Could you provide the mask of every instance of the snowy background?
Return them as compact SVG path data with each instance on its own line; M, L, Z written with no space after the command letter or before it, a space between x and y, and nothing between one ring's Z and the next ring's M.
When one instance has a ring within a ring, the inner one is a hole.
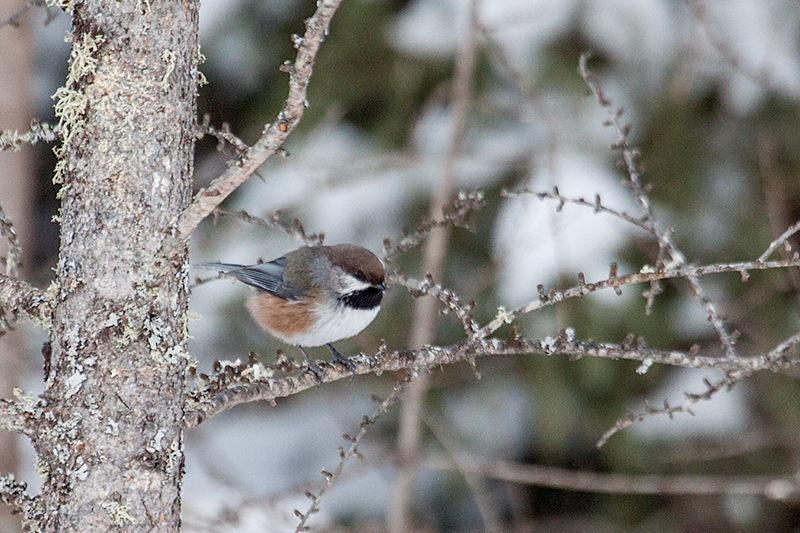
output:
M463 154L457 162L458 189L484 189L488 205L475 216L476 232L453 231L443 284L477 305L476 318L484 324L501 305L511 308L536 298L537 287L570 286L583 271L588 282L606 277L612 261L624 274L654 261L658 244L640 229L586 208L533 198L503 198L501 189L553 190L570 197L602 198L604 205L638 215L601 109L575 71L580 53L587 51L613 105L624 107L661 222L675 226L675 240L692 263L752 260L800 215L800 9L796 0L483 0L479 5L478 65ZM383 238L397 239L420 223L444 167L453 127L451 88L456 53L469 23L467 0L344 0L317 61L305 118L285 146L291 156L271 158L224 206L264 217L277 210L301 219L307 231L325 233L325 243L353 242L381 253ZM522 356L479 361L480 381L465 364L434 373L425 412L464 452L484 458L617 473L791 475L797 467L798 382L786 376L757 376L675 418L656 417L618 435L599 451L594 442L628 410L643 411L644 402L680 404L684 391L704 392L703 378L718 379L720 374L655 367L640 376L637 363ZM271 406L250 404L219 416L188 433L184 507L185 531L294 531L293 509L309 505L302 493L322 486L321 470L336 467L342 433L354 433L362 416L374 410L370 395L386 396L394 381L387 375L328 385ZM286 77L277 67L294 56L290 38L314 10L313 1L277 0L202 1L200 42L207 61L200 67L210 83L200 91L199 111L252 143L286 98ZM797 504L758 497L601 495L492 482L489 486L510 531L796 531L800 524ZM644 315L643 287L625 287L620 298L610 290L527 316L517 323L524 336L543 337L573 326L579 338L618 342L632 332L654 347L684 349L696 343L708 354L720 353L715 332L685 283L667 283L650 317ZM398 416L395 409L373 428L360 450L367 461L350 463L311 524L334 531L383 531L393 488ZM755 273L746 285L735 276L704 279L704 286L740 335L737 348L742 355L763 353L798 329L798 285L784 272ZM192 295L191 353L206 372L214 359L245 359L251 349L270 362L281 344L264 336L244 310L247 288L221 280L197 288ZM191 242L192 261L252 262L274 259L302 244L280 232L225 219L205 222ZM423 531L483 531L469 488L457 472L421 468L415 482L414 506ZM392 350L408 346L412 300L402 287L393 286L378 320L358 337L338 344L341 353L374 352L383 338ZM39 117L51 114L49 97L64 78L68 17L62 14L50 25L37 28ZM223 171L228 156L216 151L216 140L199 141L194 185L201 188ZM39 280L48 280L54 230L47 214L54 203L42 200ZM459 322L449 315L440 320L437 343L459 341ZM399 260L408 273L422 276L420 254L413 251ZM434 456L447 452L431 431L425 431L423 452ZM42 152L42 184L48 183L48 155Z

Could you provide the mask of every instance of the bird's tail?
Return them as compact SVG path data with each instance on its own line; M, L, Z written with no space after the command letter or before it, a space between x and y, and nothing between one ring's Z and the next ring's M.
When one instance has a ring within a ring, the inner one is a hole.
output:
M223 263L199 263L192 266L202 269L209 270L214 270L223 273L227 273L232 271L241 269L245 267L244 265Z

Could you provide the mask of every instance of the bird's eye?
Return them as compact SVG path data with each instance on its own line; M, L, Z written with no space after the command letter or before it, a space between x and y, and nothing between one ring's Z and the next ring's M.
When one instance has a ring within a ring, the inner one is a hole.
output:
M364 272L361 270L357 270L357 271L355 274L356 279L360 281L362 281L364 280L365 276Z

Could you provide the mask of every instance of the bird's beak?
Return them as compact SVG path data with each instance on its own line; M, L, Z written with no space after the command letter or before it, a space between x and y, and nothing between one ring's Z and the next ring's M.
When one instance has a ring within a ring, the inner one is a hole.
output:
M380 283L374 286L383 292L385 292L386 288L386 286L384 283Z

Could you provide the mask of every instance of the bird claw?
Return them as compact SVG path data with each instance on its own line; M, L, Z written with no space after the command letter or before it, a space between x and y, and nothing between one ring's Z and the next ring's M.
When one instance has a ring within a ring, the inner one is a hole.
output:
M355 363L349 358L343 356L329 343L325 345L329 348L333 356L332 363L338 363L344 366L347 370L351 372L351 379L356 376L356 370Z
M309 372L314 374L317 380L318 384L323 384L324 373L320 367L314 362L310 358L302 348L303 347L298 346L305 359L305 365L302 370L303 375Z
M302 370L303 374L309 373L313 373L317 380L318 384L323 384L324 373L320 367L315 363L309 360L307 360Z

